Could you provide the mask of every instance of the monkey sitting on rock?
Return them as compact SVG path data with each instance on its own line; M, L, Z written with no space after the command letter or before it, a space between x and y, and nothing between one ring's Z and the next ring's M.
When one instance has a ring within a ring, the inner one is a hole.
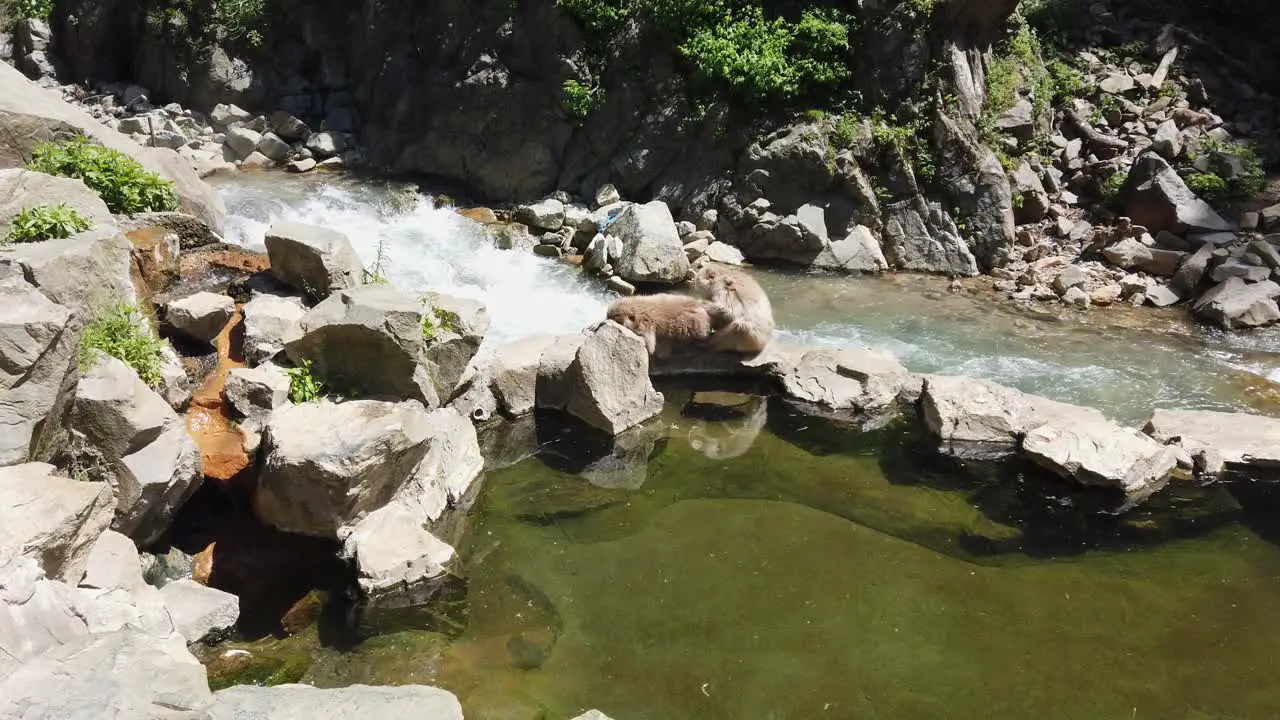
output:
M658 294L620 298L608 308L608 319L625 327L643 338L650 355L659 358L669 357L675 349L704 344L715 330L728 324L732 320L724 310L697 298L676 294Z
M730 266L707 264L696 270L691 284L694 295L723 310L730 322L717 328L709 340L710 347L715 350L739 353L753 356L759 354L771 341L775 328L770 302L763 288L748 274Z

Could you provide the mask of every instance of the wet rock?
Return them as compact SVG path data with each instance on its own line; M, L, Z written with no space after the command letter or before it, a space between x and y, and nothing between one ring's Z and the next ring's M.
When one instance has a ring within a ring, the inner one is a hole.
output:
M118 302L133 302L138 299L131 277L131 243L113 226L103 226L67 238L34 243L17 244L0 254L0 275L8 267L16 269L47 298L79 314L80 318L91 318L103 307Z
M0 566L17 556L26 556L36 561L47 575L77 584L84 573L94 543L111 522L114 509L110 488L106 484L84 482L57 476L53 466L41 462L0 467Z
M387 504L414 478L432 446L436 422L420 402L409 400L398 404L367 399L336 404L323 400L302 405L287 405L272 413L264 437L265 460L260 474L255 506L260 518L284 531L338 539L340 528ZM436 515L448 499L444 488L436 488Z
M1146 423L1144 430L1158 442L1179 446L1197 459L1197 470L1210 476L1215 476L1226 470L1243 473L1256 478L1265 475L1271 475L1280 469L1280 419L1245 414L1208 411L1174 410L1156 409Z
M532 228L548 231L558 231L564 226L565 214L565 205L552 197L538 203L523 206L517 209L514 215L515 220Z
M336 291L356 287L362 283L363 267L348 238L341 233L325 228L293 222L275 223L266 233L265 242L273 275L286 285L306 293L317 300L323 300Z
M1206 292L1192 304L1192 310L1199 317L1228 330L1268 325L1280 320L1280 310L1275 299L1280 296L1280 286L1269 280L1249 285L1239 277L1231 277Z
M53 408L64 378L72 368L76 353L76 341L71 310L54 303L25 281L17 280L11 283L0 282L0 397L0 428L0 466L26 461L45 419Z
M536 392L539 368L545 351L558 339L551 335L539 335L502 345L495 349L489 367L492 391L502 412L512 418L532 412L536 405Z
M204 586L191 580L180 580L166 584L160 591L166 605L175 628L189 643L213 642L228 634L239 618L239 601L236 596L217 589Z
M1047 425L1068 427L1077 422L1106 422L1105 417L1096 410L1066 404L1031 395L984 380L966 377L929 375L924 378L921 408L926 424L932 433L942 441L942 451L963 457L988 458L1011 454L1017 449L1022 438L1033 429Z
M779 361L774 370L787 396L835 414L879 414L894 409L900 397L914 398L919 392L921 382L891 356L865 348L848 348L836 350L823 349L802 351L795 362Z
M180 239L178 235L159 227L146 227L127 232L127 236L133 247L131 254L134 268L141 283L140 289L144 295L150 297L165 291L178 279L180 272Z
M301 321L308 311L298 298L262 294L254 297L241 308L244 321L244 356L250 364L255 365L264 362L283 350L286 342L301 336Z
M439 577L445 573L445 567L456 555L452 547L426 530L422 518L416 515L404 504L393 502L370 513L355 526L344 539L343 555L353 561L358 569L358 582L365 595L374 598L392 592L411 588L419 584Z
M627 205L609 228L609 233L622 240L622 252L613 263L618 276L631 283L644 282L671 284L683 281L690 272L690 267L669 209L664 202L654 201L650 203Z
M178 212L148 212L117 218L117 223L134 243L135 248L140 247L135 233L141 230L146 235L162 231L167 235L177 235L179 251L196 249L223 242L223 238L201 219L190 215Z
M1169 230L1176 233L1226 231L1233 228L1206 203L1189 190L1177 172L1158 154L1146 152L1134 162L1125 184L1125 213L1135 224L1144 226L1151 232Z
M289 162L285 166L286 172L295 173L306 173L316 168L317 162L312 158L304 158Z
M220 334L235 312L235 303L233 299L225 295L206 292L202 292L167 303L165 319L172 328L182 334L199 341L211 342Z
M332 158L342 153L346 148L346 144L341 135L333 132L318 132L309 136L305 142L306 149L312 152L315 158L322 160Z
M1127 493L1150 492L1162 487L1177 463L1176 451L1158 443L1137 430L1121 427L1107 420L1080 416L1071 418L1069 422L1051 422L1029 430L1022 441L1022 452L1035 463L1063 477L1084 485L1111 488Z
M643 339L612 321L606 321L595 326L589 331L567 372L569 391L566 411L589 425L614 436L659 414L662 408L663 395L654 389L649 378L649 358Z
M133 370L115 358L97 352L75 388L68 424L77 440L74 453L102 479L110 483L116 499L115 517L111 527L143 545L152 543L167 529L176 512L198 487L203 476L199 450L186 431L185 424L164 399L144 384Z
M594 197L596 209L612 205L621 201L621 196L613 184L606 184L599 187L596 192Z
M214 703L208 709L210 720L246 720L250 718L271 718L275 720L345 720L358 717L377 718L381 720L462 720L463 714L458 700L449 692L428 686L410 685L383 687L356 685L338 689L319 689L308 685L287 684L271 687L240 685L221 690L214 695Z
M445 402L453 397L469 364L476 354L489 328L489 315L484 305L477 301L429 291L422 299L424 313L428 313L422 332L425 345L423 360L440 401ZM426 323L430 323L429 331Z
M816 268L849 272L879 272L887 269L888 265L879 242L869 228L858 224L844 239L832 242L815 258L812 264Z
M22 169L0 169L0 238L7 236L11 228L11 222L23 209L40 205L55 205L64 204L88 220L95 226L114 225L114 218L102 199L79 180L52 176Z
M429 406L439 405L436 387L424 359L426 344L424 320L425 307L418 297L386 285L369 285L358 288L338 291L306 314L301 321L301 336L288 342L284 351L293 362L311 361L313 374L325 381L340 384L370 395L388 395L420 401Z

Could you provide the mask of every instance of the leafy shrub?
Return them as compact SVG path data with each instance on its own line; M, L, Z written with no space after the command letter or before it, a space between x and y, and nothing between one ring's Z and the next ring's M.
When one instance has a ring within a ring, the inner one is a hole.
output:
M1108 176L1102 185L1102 189L1103 199L1109 203L1114 203L1120 200L1121 192L1128 176L1127 172L1121 171L1117 171Z
M10 13L13 20L32 19L48 19L53 12L53 0L14 0L10 5Z
M1215 173L1192 172L1185 179L1186 186L1198 196L1209 202L1215 202L1225 199L1229 194L1227 181Z
M1084 89L1085 83L1083 75L1073 67L1060 59L1053 59L1046 64L1046 68L1049 78L1052 97L1054 102L1063 102L1076 98Z
M172 211L178 209L177 197L172 183L147 170L138 162L124 153L92 143L82 136L71 140L54 143L46 142L37 147L27 165L29 169L47 174L80 179L101 197L112 213L125 214L154 211Z
M575 118L584 119L602 103L604 94L601 88L584 84L575 79L567 79L563 85L563 89L566 109Z
M303 359L300 366L286 369L290 384L288 395L288 399L295 404L299 404L318 400L323 394L325 390L324 384L311 373L311 361Z
M619 33L631 15L630 3L613 0L557 0L556 4L581 22L590 35L588 41L607 41Z
M94 350L99 350L119 360L134 370L147 385L154 387L159 386L163 379L160 373L162 344L151 332L146 320L138 306L134 304L119 303L111 306L96 315L83 331L79 348L79 361L82 370L87 369L92 361Z
M36 242L45 240L65 238L92 228L92 222L63 203L57 205L43 204L25 208L11 221L11 228L2 243Z
M181 49L189 51L207 47L222 40L239 41L255 47L262 43L261 28L264 24L265 0L218 0L212 3L195 0L157 0L150 3L145 18L149 29L155 33L172 37L179 36L188 41Z
M858 135L861 125L859 119L856 115L846 113L840 116L836 123L835 130L832 139L833 144L840 149L847 149L852 147Z

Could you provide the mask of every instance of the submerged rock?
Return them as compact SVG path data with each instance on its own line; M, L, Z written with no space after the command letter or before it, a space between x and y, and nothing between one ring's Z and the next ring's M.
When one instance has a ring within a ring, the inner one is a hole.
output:
M779 363L775 372L781 379L784 392L790 397L835 413L866 413L877 414L892 410L901 395L913 398L919 395L921 380L890 356L864 348L822 349L804 351L795 363Z

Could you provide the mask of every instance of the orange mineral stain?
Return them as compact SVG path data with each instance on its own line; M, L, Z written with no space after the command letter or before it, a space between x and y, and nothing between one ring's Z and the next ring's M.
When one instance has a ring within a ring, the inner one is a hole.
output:
M237 304L236 312L216 339L218 357L216 366L200 388L195 391L186 417L188 431L201 451L204 474L207 479L223 483L229 482L249 465L249 459L243 447L243 434L230 418L223 394L227 378L231 369L245 366L242 353L242 316L240 308Z

